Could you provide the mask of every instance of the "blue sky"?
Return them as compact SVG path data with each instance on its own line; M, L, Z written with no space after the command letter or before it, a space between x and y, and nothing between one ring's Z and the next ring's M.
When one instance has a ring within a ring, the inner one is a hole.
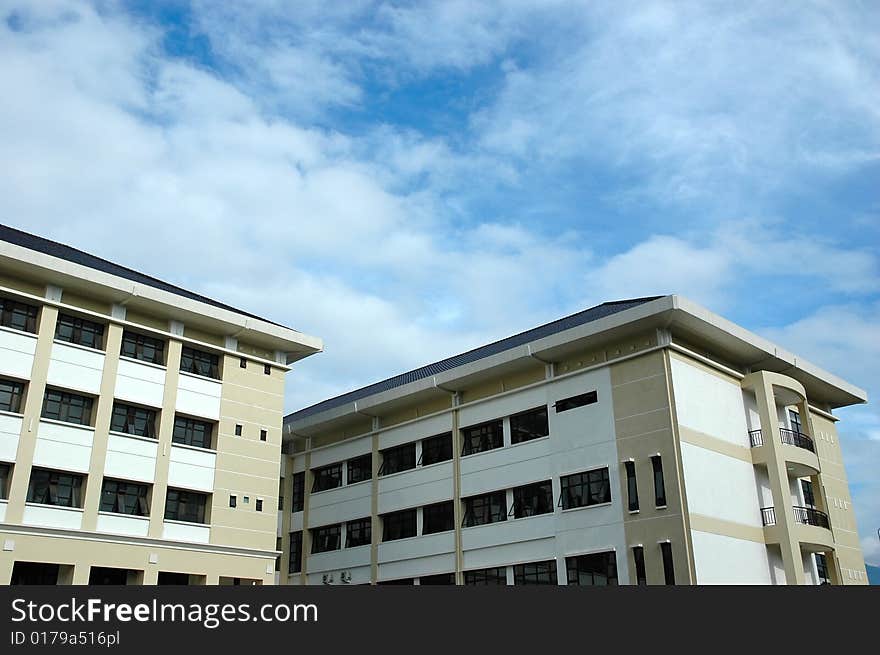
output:
M610 299L674 292L686 295L868 390L873 399L880 393L880 42L880 9L872 2L763 3L545 2L78 2L45 0L0 6L0 131L0 215L4 222L78 246L324 338L327 352L303 362L289 378L288 410ZM880 565L880 411L870 405L840 411L844 447L866 559Z

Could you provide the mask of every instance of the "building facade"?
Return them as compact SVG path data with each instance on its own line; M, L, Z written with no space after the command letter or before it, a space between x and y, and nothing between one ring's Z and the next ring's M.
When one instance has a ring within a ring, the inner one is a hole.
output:
M299 584L867 584L833 409L867 401L863 391L682 297L668 296L607 303L515 336L320 403L285 417L279 538L284 554L279 583Z
M0 584L61 583L86 584L261 584L274 582L276 559L276 521L285 375L292 363L322 349L319 340L65 246L0 225L0 573Z

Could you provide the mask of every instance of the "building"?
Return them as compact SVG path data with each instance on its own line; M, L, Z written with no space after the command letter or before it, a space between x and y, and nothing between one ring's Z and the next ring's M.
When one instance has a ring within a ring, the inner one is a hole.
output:
M331 399L288 415L284 421L283 508L278 517L285 561L280 581L295 584L749 584L866 584L866 578L833 410L866 401L865 392L684 298L665 296L606 303L517 335Z
M0 573L0 584L57 583L261 584L273 582L277 554L275 541L285 373L292 363L322 349L319 340L55 242L0 225Z

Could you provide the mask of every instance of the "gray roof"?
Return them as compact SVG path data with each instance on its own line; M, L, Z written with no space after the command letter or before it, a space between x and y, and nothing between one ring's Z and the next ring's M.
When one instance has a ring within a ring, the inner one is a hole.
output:
M323 401L285 416L285 422L301 419L368 397L374 394L381 393L496 354L575 327L586 324L657 299L663 296L649 297L607 302L486 345L477 348L343 394Z
M219 302L101 258L66 245L4 225L0 223L0 240L22 247L39 252L138 283L248 317L274 324L280 327L287 327Z

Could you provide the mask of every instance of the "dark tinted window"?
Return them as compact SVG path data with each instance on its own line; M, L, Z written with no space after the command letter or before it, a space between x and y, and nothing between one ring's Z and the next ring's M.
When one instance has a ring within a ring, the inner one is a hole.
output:
M115 401L112 412L110 430L116 432L151 438L156 438L156 419L157 411L116 402Z
M100 506L100 511L118 513L139 516L149 516L149 509L147 501L148 486L143 484L106 479L103 482Z
M32 333L36 333L36 327L37 307L14 301L7 299L0 299L0 325L9 328Z
M554 508L553 504L552 485L551 480L535 483L518 487L513 489L514 503L513 511L515 518L522 518L552 512Z
M93 402L92 398L72 393L46 389L41 417L81 425L90 425L91 419Z
M465 511L464 526L476 526L507 520L506 494L505 490L482 495L464 498Z
M292 484L292 497L291 502L292 506L291 511L296 512L303 511L304 507L305 483L305 472L300 472L293 475Z
M546 561L521 564L514 566L514 583L517 585L558 585L556 565L556 560L548 560Z
M210 378L219 379L220 375L219 370L219 355L185 346L182 349L180 365L180 370L186 372Z
M511 435L511 443L515 444L549 435L548 413L546 405L542 407L514 415L510 417Z
M313 470L313 483L312 492L318 492L340 487L342 484L342 463L336 463Z
M335 524L318 528L312 530L312 553L320 553L341 549L341 524Z
M97 349L103 349L104 324L65 314L60 314L57 319L55 336L57 340Z
M554 405L557 413L573 409L595 403L597 402L597 391L591 391L586 393L559 400Z
M346 542L345 547L348 548L371 544L371 517L346 522Z
M455 585L455 573L446 573L442 574L438 574L427 576L422 576L418 579L421 586L430 585Z
M167 491L165 511L165 519L198 523L205 523L205 511L207 496L206 494L170 488Z
M425 466L445 461L451 460L453 457L452 432L431 437L422 440L422 451L420 463Z
M415 442L387 449L381 451L382 463L379 473L380 476L390 474L415 468L416 464L415 449Z
M39 503L49 505L78 508L82 506L81 488L84 476L36 468L31 471L27 496L27 502Z
M567 583L571 585L592 586L616 586L617 582L616 554L613 552L596 553L566 558L567 576Z
M137 333L125 331L123 336L120 354L122 356L160 365L164 364L164 352L165 344L162 340Z
M172 442L208 449L212 449L213 427L213 423L190 418L182 416L175 416L172 437Z
M468 427L461 430L463 442L462 455L468 455L503 447L503 424L502 420L495 420L478 425Z
M628 511L635 511L639 510L639 504L635 464L631 461L626 461L625 466L627 481L628 507Z
M665 486L661 456L657 455L651 457L654 477L655 503L657 507L663 507L667 505Z
M665 584L668 585L675 585L675 580L672 547L670 542L662 542L660 545L664 572Z
M19 413L21 409L21 403L23 395L24 387L23 383L7 380L0 380L0 411L5 411L15 413Z
M562 489L562 509L567 509L611 502L611 494L608 469L603 468L562 477L561 481Z
M634 562L636 573L636 581L637 585L647 585L645 562L644 557L644 548L640 546L637 546L632 548Z
M506 585L507 583L505 567L498 567L468 571L464 571L464 585L475 585L479 586Z
M0 463L0 499L4 500L8 498L9 484L11 473L11 465L6 463Z
M429 534L454 530L454 505L453 500L439 503L423 506L423 534Z
M347 483L351 484L372 479L372 454L367 454L347 461Z
M302 569L302 531L290 533L290 541L289 560L288 573L299 573Z
M401 511L389 513L382 516L383 532L383 541L389 541L416 536L417 513L415 509L409 509Z

